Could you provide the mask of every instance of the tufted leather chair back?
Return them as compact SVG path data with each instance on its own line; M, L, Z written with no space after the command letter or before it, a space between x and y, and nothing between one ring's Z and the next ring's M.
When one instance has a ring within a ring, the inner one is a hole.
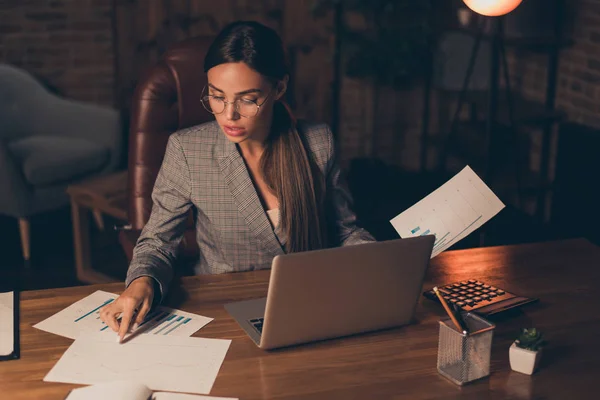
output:
M213 116L204 109L200 101L201 92L207 81L203 68L204 57L213 39L204 37L198 37L185 40L175 44L167 50L158 63L146 73L138 83L132 99L132 111L129 136L129 187L128 208L129 222L132 227L132 232L126 235L130 240L121 241L129 260L139 232L148 221L152 207L151 195L155 181L163 160L168 139L172 132L212 120ZM194 237L193 219L191 213L183 243L184 251L189 256L198 252Z

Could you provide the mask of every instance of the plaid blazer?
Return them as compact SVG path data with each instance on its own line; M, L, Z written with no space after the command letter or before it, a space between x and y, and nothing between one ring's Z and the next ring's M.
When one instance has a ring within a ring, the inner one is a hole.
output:
M158 174L152 194L153 206L149 220L143 229L135 247L127 275L126 284L141 276L150 276L157 281L163 296L166 292L173 275L178 246L186 226L187 215L190 208L194 207L196 238L200 251L200 257L194 268L196 274L214 274L270 268L274 256L284 253L285 238L277 228L273 229L248 172L246 165L235 144L225 137L217 123L214 121L175 132L170 136L161 168ZM337 232L337 242L343 246L375 240L369 233L355 225L356 218L350 207L351 197L342 182L339 168L335 160L334 141L329 127L324 124L298 123L298 130L307 146L307 150L326 177L328 197L335 214L333 231Z

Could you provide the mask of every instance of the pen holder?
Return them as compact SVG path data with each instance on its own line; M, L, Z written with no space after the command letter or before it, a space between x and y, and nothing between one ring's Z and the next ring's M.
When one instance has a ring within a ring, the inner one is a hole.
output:
M445 319L440 321L437 367L439 373L457 385L463 385L469 382L488 376L490 368L491 348L493 333L495 325L472 313L462 313L463 318L470 332L466 335L458 331L450 319Z

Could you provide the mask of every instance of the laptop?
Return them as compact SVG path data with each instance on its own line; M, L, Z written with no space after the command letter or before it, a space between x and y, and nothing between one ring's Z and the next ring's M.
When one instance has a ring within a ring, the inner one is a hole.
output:
M267 297L227 304L225 308L259 347L266 350L405 325L410 323L413 317L436 236L427 235L413 238L400 239L276 256L273 260Z

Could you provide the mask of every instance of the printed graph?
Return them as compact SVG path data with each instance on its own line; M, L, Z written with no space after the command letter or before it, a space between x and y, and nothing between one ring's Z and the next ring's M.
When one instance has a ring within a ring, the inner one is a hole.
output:
M34 327L48 332L75 339L83 333L89 333L100 332L104 334L116 335L101 319L100 314L101 309L115 301L118 295L102 291L97 291L72 304L66 308L34 326ZM213 319L202 316L162 306L150 312L140 326L140 333L162 335L190 336Z
M468 166L446 183L416 204L390 221L398 233L402 238L428 235L436 235L431 257L434 257L454 244L481 226L500 211L505 206L476 174Z

